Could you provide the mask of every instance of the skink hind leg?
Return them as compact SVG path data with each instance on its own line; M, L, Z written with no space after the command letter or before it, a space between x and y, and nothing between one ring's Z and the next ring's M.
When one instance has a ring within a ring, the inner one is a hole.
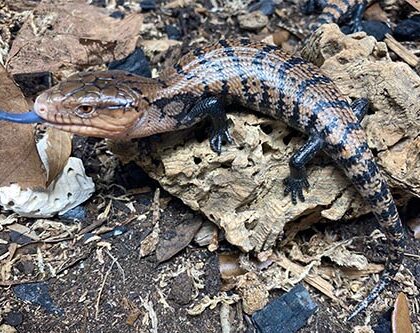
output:
M228 126L226 114L221 99L214 97L210 97L202 100L195 104L185 117L185 118L181 120L182 124L186 125L194 123L198 121L207 117L211 119L212 124L212 128L210 134L210 145L213 151L220 155L221 151L222 143L225 139L229 144L233 142L228 130Z
M323 145L323 141L320 137L316 136L311 136L305 144L299 149L294 153L289 162L290 171L290 175L284 181L285 188L284 191L284 195L291 194L293 204L297 204L297 197L303 202L305 200L303 193L303 188L309 189L309 183L307 177L305 166L315 155L315 154L321 150Z

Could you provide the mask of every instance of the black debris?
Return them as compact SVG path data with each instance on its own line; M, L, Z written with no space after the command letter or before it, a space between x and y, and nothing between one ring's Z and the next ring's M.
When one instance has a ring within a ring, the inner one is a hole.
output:
M23 92L26 97L31 97L36 96L43 91L51 87L52 85L52 74L49 72L39 72L37 73L29 73L13 74L13 78L15 81L21 88Z
M408 19L402 21L398 23L394 30L394 37L399 40L402 41L411 41L420 40L420 15L416 15Z
M254 4L250 5L248 9L250 12L257 11L261 11L264 15L268 16L273 14L275 10L276 7L274 1L272 0L261 0Z
M156 1L154 0L142 0L144 1L140 1L140 6L143 11L152 10L156 9Z
M168 25L165 27L165 31L168 37L168 39L175 40L179 40L182 38L182 34L181 32L176 26L172 25Z
M132 54L123 59L111 62L108 66L108 69L113 70L123 70L142 76L147 77L151 77L151 70L149 62L144 53L142 49L136 48Z
M61 215L62 218L74 221L83 221L85 220L87 216L86 211L84 206L78 206L74 208L73 208Z
M362 21L362 30L366 32L367 34L372 36L376 38L378 41L382 41L385 37L385 34L391 34L391 29L386 23L379 21L373 20L369 20L371 21Z
M21 312L13 311L8 313L7 313L4 318L4 322L9 325L15 327L20 325L23 321L23 315Z
M49 312L54 314L63 315L63 310L55 305L49 293L48 286L46 283L42 282L41 283L25 284L18 285L13 287L13 290L16 296L22 300L29 302L35 305L39 305Z
M123 19L125 16L126 15L122 12L117 10L117 11L112 12L110 16L116 19Z
M33 240L29 237L19 232L17 232L12 230L10 233L10 241L14 243L16 243L20 245L25 245L32 242Z
M305 325L309 317L314 313L318 306L312 301L308 292L301 283L292 289L287 293L269 303L267 306L253 315L252 319L261 333L292 333L297 331Z

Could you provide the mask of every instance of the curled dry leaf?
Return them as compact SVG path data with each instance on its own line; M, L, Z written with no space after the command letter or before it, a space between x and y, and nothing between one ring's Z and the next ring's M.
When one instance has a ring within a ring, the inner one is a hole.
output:
M133 13L120 20L109 17L105 9L90 5L83 0L68 1L61 0L52 2L42 1L28 18L20 30L13 44L6 62L8 71L13 74L46 71L54 72L65 69L81 68L93 65L98 65L128 56L135 48L143 18L142 14Z
M47 178L41 161L37 152L34 136L34 131L32 125L27 125L4 122L0 121L0 186L5 186L16 183L24 188L31 187L36 187L45 188L47 182ZM20 113L27 112L29 109L24 97L20 90L8 75L4 68L0 65L0 108L7 111Z
M95 188L92 179L86 176L84 168L81 160L77 158L72 157L68 159L67 163L62 171L47 188L43 190L31 189L23 189L17 184L13 184L9 186L0 188L0 203L5 209L12 210L22 216L33 217L50 217L56 214L63 214L88 199L93 193Z
M395 303L394 309L391 320L392 322L392 333L413 333L412 325L410 319L410 311L409 307L408 300L404 293L399 293Z

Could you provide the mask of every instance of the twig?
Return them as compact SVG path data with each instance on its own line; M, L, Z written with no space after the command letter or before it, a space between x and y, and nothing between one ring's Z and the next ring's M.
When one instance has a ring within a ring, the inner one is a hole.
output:
M98 294L97 300L95 306L95 318L97 321L99 314L99 306L102 293L107 279L113 267L117 260L115 259L114 259L111 264L108 270L105 275L100 288Z

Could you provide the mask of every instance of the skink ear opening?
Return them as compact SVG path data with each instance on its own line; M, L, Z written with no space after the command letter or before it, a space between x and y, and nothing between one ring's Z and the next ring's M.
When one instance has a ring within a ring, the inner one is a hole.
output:
M1 110L0 111L0 121L6 121L10 122L28 124L37 123L41 123L45 122L45 120L38 116L34 111L30 111L25 113L12 113Z

